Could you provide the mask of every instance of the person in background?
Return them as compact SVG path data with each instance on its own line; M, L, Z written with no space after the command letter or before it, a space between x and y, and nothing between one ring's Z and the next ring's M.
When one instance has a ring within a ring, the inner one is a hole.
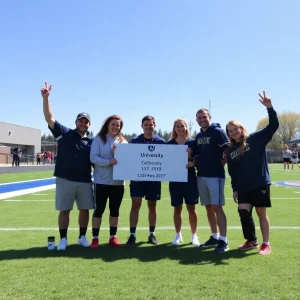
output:
M298 152L296 148L293 148L292 152L291 153L291 162L292 166L291 164L291 169L293 169L293 165L296 164L299 168L300 166L298 163Z
M41 153L37 153L37 165L40 165L41 159Z
M12 152L13 156L12 167L15 167L13 166L17 167L18 165L19 158L18 153L18 148L16 148L18 147L14 148Z
M266 207L271 207L270 192L270 188L271 182L268 167L266 152L266 146L272 138L279 126L277 115L272 105L271 99L263 91L263 96L259 94L259 100L267 109L269 120L269 124L263 129L249 135L243 125L237 121L230 121L226 126L226 130L230 140L230 147L227 156L228 171L230 175L234 201L238 204L238 209L244 236L246 240L244 244L238 247L242 251L258 248L258 244L255 230L255 226L252 214L252 210L254 206L258 216L263 239L259 252L262 255L267 255L271 253L271 248L269 242L270 223L266 211Z
M291 170L289 169L289 165L291 161L291 152L286 144L285 146L284 144L283 154L284 170L285 172L286 168L287 165L287 171Z

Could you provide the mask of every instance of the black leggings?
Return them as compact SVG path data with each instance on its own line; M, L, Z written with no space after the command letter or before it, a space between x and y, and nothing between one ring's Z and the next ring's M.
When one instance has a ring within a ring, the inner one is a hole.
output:
M108 197L109 198L109 202L110 216L113 217L119 217L119 209L123 198L124 192L124 185L111 185L95 184L94 187L94 194L96 205L93 216L97 218L101 218L105 210L107 202Z

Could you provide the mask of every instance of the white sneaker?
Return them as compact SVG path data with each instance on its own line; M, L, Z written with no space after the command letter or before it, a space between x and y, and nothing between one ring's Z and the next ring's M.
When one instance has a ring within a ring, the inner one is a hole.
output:
M66 250L67 246L68 246L68 242L66 238L63 238L59 241L61 242L57 245L57 249L58 251L62 250Z
M192 241L191 242L194 247L199 247L200 245L200 244L199 240L197 236L193 236L195 237L192 237Z
M178 234L178 232L175 236L175 237L171 244L174 245L178 245L178 244L183 242L183 239L181 233Z
M84 247L90 247L90 243L86 238L86 237L82 235L78 240L78 245L80 245Z

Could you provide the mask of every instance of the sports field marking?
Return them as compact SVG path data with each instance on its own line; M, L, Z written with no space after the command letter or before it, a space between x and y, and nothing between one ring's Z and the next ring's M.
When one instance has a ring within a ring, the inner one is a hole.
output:
M31 199L4 199L3 202L38 202L53 202L56 200L44 199L35 199L37 200ZM300 200L300 197L286 197L280 198L272 197L272 200ZM124 198L123 200L127 201L131 200L131 198ZM161 198L161 200L170 200L170 198ZM234 200L231 198L224 198L227 200Z
M5 228L0 228L0 231L47 231L58 230L58 228L50 227L23 227L19 228L7 227L8 228L3 227ZM271 226L271 229L286 230L300 230L300 226ZM170 226L163 226L161 227L157 227L154 229L159 230L174 230L174 227ZM241 230L241 226L229 226L226 228L236 230ZM118 230L121 231L129 231L129 227L119 227ZM143 231L149 230L149 227L138 227L138 230L145 230ZM196 228L199 229L210 229L210 227L206 226L200 226ZM78 228L68 228L68 230L74 231L78 231ZM187 230L191 228L187 226L183 226L182 229ZM101 230L109 230L109 228L107 227L101 227ZM261 227L255 227L258 229ZM92 228L88 228L89 231Z
M32 180L20 181L12 182L4 183L0 184L0 186L3 185L7 185L20 183L24 183L38 181L47 180L55 178L56 177L52 177L48 178L36 179Z
M1 193L0 196L0 200L1 200L14 197L23 195L30 194L47 190L51 189L55 189L55 184L50 185L33 188L17 191L9 192L5 193Z

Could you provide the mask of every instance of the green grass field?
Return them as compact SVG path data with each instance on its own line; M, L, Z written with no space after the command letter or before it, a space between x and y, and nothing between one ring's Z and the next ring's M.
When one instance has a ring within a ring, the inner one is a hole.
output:
M147 211L146 202L142 205L137 233L138 246L134 248L113 248L108 245L108 209L105 213L100 236L101 247L97 249L83 248L76 245L78 236L76 208L71 215L70 229L68 234L69 246L66 251L48 251L46 247L48 235L55 235L58 242L57 213L54 208L54 190L25 195L0 201L0 299L164 299L300 299L300 289L299 285L300 271L299 251L300 247L300 188L272 186L272 207L268 212L271 222L271 239L272 253L268 256L259 256L255 250L242 254L237 248L243 241L236 205L231 198L230 179L226 178L226 202L225 210L228 221L228 237L230 250L223 254L216 254L210 249L193 248L190 244L190 233L186 211L183 215L183 233L184 243L177 247L169 245L174 236L172 216L167 183L163 183L162 199L158 204L158 220L156 233L161 245L155 246L146 243L148 232ZM124 243L128 236L128 221L131 202L127 183L121 210L118 237ZM0 183L51 177L52 171L41 171L15 174L0 174ZM270 165L272 181L293 180L300 180L300 168L288 172L283 172L282 165ZM198 233L201 243L205 241L210 235L204 207L197 206L199 228ZM91 228L87 236L91 239ZM258 230L259 241L261 241L260 231Z

